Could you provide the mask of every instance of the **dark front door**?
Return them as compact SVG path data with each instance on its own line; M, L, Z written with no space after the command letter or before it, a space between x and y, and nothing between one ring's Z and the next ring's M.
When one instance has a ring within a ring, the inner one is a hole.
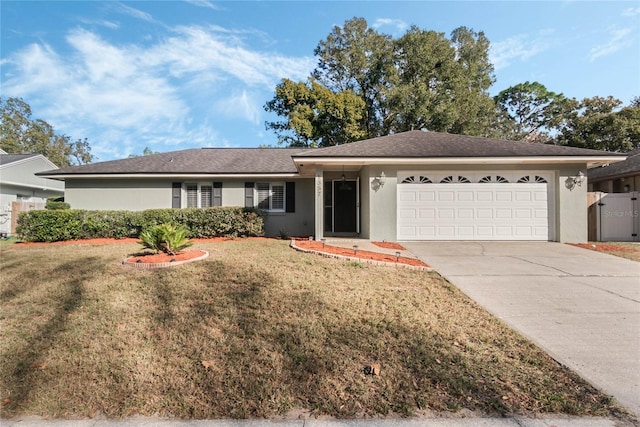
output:
M333 181L333 207L334 223L333 232L357 232L357 181L340 181Z

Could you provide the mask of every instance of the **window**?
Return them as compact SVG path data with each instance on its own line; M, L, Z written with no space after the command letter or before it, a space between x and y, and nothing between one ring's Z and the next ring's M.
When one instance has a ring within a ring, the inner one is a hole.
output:
M186 207L191 208L205 208L215 206L221 206L221 183L187 183L186 186Z
M409 176L404 179L401 183L422 183L420 184L432 183L432 182L428 177L424 176Z
M531 182L540 183L547 183L547 180L543 177L539 176L535 176L531 177L527 175L520 178L517 182L520 183L527 183Z
M481 183L508 183L509 181L504 177L497 175L495 177L491 176L486 176L482 178L477 182Z
M200 188L200 207L204 208L205 207L211 207L212 205L213 187L210 185L202 185Z
M257 201L257 208L274 212L285 212L285 183L256 183Z
M446 176L439 182L442 183L468 183L472 182L466 177L462 176L457 176L457 180L454 176Z

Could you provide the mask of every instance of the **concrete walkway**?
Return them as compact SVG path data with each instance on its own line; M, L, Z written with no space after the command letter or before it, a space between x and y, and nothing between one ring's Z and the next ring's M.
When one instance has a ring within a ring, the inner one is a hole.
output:
M419 242L402 244L439 272L470 297L515 329L536 343L555 359L573 370L636 414L640 416L640 263L560 243L542 242Z

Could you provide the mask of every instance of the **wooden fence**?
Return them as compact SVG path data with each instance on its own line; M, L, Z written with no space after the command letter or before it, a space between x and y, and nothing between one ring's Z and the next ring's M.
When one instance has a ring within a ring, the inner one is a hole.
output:
M18 201L14 201L11 205L11 211L10 215L11 225L11 229L10 233L15 235L17 225L17 221L20 213L35 210L41 210L45 209L45 202L32 202Z

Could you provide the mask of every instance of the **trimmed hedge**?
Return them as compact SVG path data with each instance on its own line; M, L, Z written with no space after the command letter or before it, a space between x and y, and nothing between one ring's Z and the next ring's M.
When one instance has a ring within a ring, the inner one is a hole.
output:
M264 232L264 222L257 210L237 207L214 207L201 209L192 208L180 209L155 209L143 211L98 211L76 210L37 210L21 213L17 223L17 236L24 241L44 242L96 238L113 238L138 237L143 229L165 223L185 227L188 231L188 238L231 237L243 237L262 236Z

